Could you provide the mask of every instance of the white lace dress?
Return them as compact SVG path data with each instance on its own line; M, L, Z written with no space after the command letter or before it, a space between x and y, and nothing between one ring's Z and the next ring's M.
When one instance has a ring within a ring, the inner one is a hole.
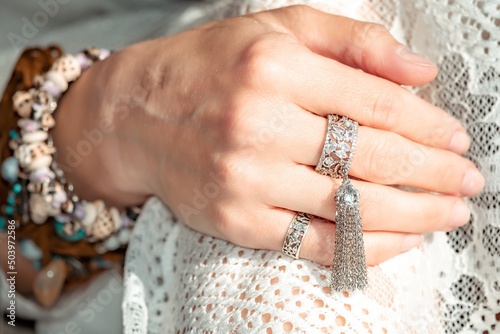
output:
M470 224L449 233L436 233L427 236L424 245L378 266L369 268L369 287L365 292L330 294L328 287L328 269L308 261L293 261L276 252L245 249L195 232L176 220L158 200L152 199L147 203L137 225L127 255L123 309L125 330L129 333L271 333L295 332L316 333L491 333L500 333L500 76L500 0L394 0L240 1L234 0L215 3L218 15L226 16L284 6L293 3L305 3L354 18L382 23L400 40L438 64L441 72L435 82L414 92L450 112L462 121L474 139L468 156L477 164L487 179L485 191L471 201L472 217Z

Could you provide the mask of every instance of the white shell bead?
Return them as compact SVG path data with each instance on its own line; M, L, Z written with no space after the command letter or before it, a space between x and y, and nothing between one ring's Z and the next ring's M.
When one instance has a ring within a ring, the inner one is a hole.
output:
M114 231L118 231L120 229L121 225L121 218L118 209L117 209L113 207L109 209L114 225Z
M49 80L55 84L61 91L62 92L66 91L68 88L68 83L62 74L58 72L54 71L50 71L46 73L46 79Z
M23 134L22 137L23 144L24 143L30 143L41 142L45 141L48 137L48 133L44 131L38 130L40 131L35 131Z
M94 203L90 202L84 202L85 216L83 220L81 222L85 227L88 230L97 218L97 211L95 206Z
M112 251L118 249L120 246L120 242L117 237L113 235L114 236L111 236L107 239L105 240L103 244L108 250Z
M70 55L64 55L64 56L55 61L52 66L52 70L61 73L68 83L69 82L74 81L80 76L81 72L81 68L78 60L74 56Z
M45 156L41 156L27 165L28 172L29 171L33 171L44 168L49 167L52 162L52 156L48 155L43 155Z
M30 116L31 112L31 108L33 104L33 97L31 93L32 92L21 91L19 91L14 94L12 98L13 100L13 106L16 111L20 117L24 118L28 118Z
M120 230L117 235L119 240L121 244L125 244L129 242L130 238L130 230L125 228L125 229Z

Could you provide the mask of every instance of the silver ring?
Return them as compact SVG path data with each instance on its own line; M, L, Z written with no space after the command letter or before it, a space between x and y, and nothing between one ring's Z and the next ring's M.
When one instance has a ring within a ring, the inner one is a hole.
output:
M321 156L319 161L316 167L316 171L323 175L327 175L336 178L344 178L348 172L351 161L355 150L359 125L356 121L344 116L328 115L328 119L327 132Z
M286 233L282 248L282 253L295 259L299 259L301 245L309 226L311 218L308 214L304 213L297 213L292 220Z

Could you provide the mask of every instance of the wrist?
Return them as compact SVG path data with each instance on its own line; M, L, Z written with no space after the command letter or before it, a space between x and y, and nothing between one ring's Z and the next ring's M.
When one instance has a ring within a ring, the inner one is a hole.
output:
M142 179L148 184L148 193L160 197L168 204L168 189L172 189L174 184L169 178L181 168L173 158L184 148L183 128L185 119L184 112L190 107L181 101L187 98L188 90L183 88L183 72L184 68L178 52L182 46L177 43L174 48L169 45L176 38L174 37L144 42L130 46L116 54L116 61L111 65L118 74L115 77L120 88L112 100L106 103L113 112L114 125L121 144L127 144L123 151L131 165L136 164L140 165L134 170L140 170L143 175Z
M131 122L133 111L126 115L120 105L120 100L124 95L123 77L127 76L128 68L120 64L120 57L112 57L96 64L86 71L71 87L59 103L59 107L55 114L57 124L52 133L58 152L58 160L68 179L73 183L76 193L81 197L88 200L103 199L111 205L122 207L140 204L152 194L150 186L152 174L150 170L151 165L147 149L142 150L141 127L136 125L132 130L124 124Z

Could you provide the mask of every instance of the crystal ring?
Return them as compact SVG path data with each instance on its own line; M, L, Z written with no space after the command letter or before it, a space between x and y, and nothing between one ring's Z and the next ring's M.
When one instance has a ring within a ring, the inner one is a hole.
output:
M328 115L328 119L327 132L321 156L319 161L316 167L316 171L323 175L327 175L336 178L344 178L349 168L356 145L357 134L359 126L357 122L348 118L349 117L334 115Z
M300 250L302 242L304 238L310 223L311 218L308 214L304 213L297 213L292 220L287 231L283 244L282 249L282 253L295 259L299 259Z

